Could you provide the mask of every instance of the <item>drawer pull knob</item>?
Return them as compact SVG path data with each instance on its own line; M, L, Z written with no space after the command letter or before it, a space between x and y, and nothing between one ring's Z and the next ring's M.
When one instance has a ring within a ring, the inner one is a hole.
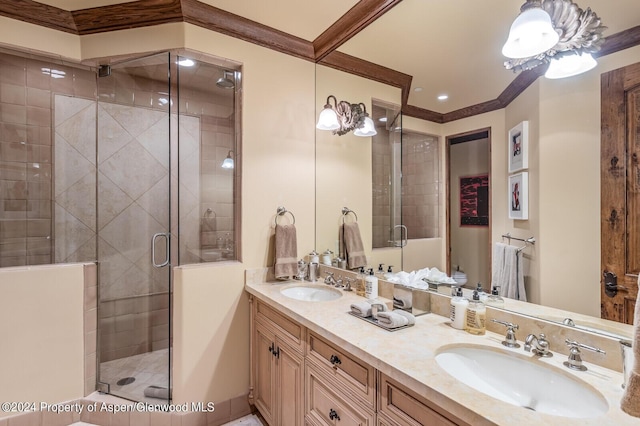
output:
M340 418L338 414L334 409L330 409L329 416L330 420L336 420L340 421Z
M273 354L274 352L274 343L272 342L269 348L269 352Z
M335 355L331 355L330 360L330 361L334 366L334 367L342 363L339 357Z

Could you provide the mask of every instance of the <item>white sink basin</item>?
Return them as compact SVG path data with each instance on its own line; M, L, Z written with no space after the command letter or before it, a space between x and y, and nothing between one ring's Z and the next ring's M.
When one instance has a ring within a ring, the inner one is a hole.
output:
M304 301L331 301L340 298L343 294L338 290L326 286L302 285L296 285L282 289L281 292L284 296L294 299Z
M539 360L529 358L507 351L481 346L450 346L441 348L436 356L437 364L455 378L469 386L492 397L514 405L535 411L558 416L577 418L588 418L598 416L608 412L608 404L602 395L588 384L555 367L544 364Z

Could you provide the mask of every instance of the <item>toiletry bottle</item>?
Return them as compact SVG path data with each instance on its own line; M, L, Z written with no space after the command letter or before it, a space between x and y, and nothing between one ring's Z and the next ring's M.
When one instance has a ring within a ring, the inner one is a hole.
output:
M486 322L486 307L480 300L480 296L477 290L474 290L473 296L473 300L469 302L466 312L466 325L465 330L471 334L478 335L484 335L486 331L485 320Z
M365 295L365 272L364 267L360 267L357 277L356 282L356 288L355 286L356 295L364 297Z
M466 310L469 304L469 301L463 297L463 290L459 287L452 287L452 296L450 308L450 314L451 326L456 329L460 330L464 330L466 322Z
M395 275L394 274L392 270L392 265L389 265L387 271L384 275L384 279L387 280L388 280Z
M375 275L380 279L384 279L384 273L383 263L380 263L378 267L378 269Z
M333 265L332 264L332 258L333 252L332 252L328 249L324 252L323 252L321 260L322 264L329 266Z
M320 262L319 254L314 250L308 254L307 257L307 262L310 264L315 263L319 264Z
M499 295L499 291L498 290L499 286L493 286L491 294L487 299L485 303L488 306L503 308L505 303L503 298Z
M369 299L374 299L378 297L378 278L374 274L373 269L369 269L369 273L365 279L365 297Z
M488 293L484 292L482 285L480 282L478 282L476 287L476 291L478 292L480 298L479 300L484 303L486 303L486 301L489 295Z

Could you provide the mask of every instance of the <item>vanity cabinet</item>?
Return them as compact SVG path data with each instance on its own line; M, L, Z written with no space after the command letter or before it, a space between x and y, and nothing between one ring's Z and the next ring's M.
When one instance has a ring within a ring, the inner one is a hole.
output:
M271 425L294 426L303 424L304 414L304 368L303 356L304 340L304 328L273 310L257 300L254 315L253 351L254 381L253 397L255 404L267 422Z
M445 416L440 412L427 400L384 374L379 373L379 397L378 406L379 414L378 425L399 426L419 426L423 425L438 426L447 426L466 425L466 423L455 422L448 417L449 413Z

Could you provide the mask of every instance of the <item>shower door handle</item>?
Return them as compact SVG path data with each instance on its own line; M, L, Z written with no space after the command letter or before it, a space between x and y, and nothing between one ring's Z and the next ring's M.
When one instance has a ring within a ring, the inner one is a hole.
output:
M395 235L395 230L396 228L400 228L400 240L399 244L394 237L394 246L397 247L404 247L407 245L408 241L408 231L406 226L401 224L399 225L395 225L394 228L394 233ZM403 237L404 234L404 239Z
M160 268L169 265L169 245L170 233L157 233L153 235L151 245L151 255L152 265L157 268ZM156 255L155 251L156 241L160 237L165 237L166 257L162 263L156 263Z

